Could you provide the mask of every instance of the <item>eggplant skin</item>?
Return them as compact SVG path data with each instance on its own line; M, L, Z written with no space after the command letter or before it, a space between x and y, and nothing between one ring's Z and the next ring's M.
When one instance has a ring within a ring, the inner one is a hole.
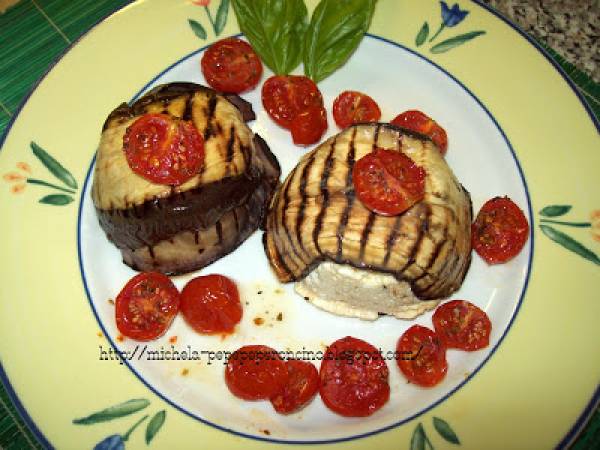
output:
M235 250L240 245L260 226L266 215L267 200L274 189L266 180L252 191L247 201L227 211L219 217L218 221L209 227L194 229L184 229L175 233L167 239L159 241L153 246L142 246L135 249L126 246L121 249L124 263L139 271L159 271L168 275L177 275L193 271L199 268L204 267Z
M434 144L426 137L389 124L375 123L352 126L326 141L304 156L283 183L270 204L263 241L266 253L272 268L281 282L300 281L325 260L375 272L391 274L399 281L406 281L420 300L440 299L448 296L459 288L470 265L471 251L471 237L470 230L472 218L470 195L460 184ZM356 161L372 151L377 147L403 152L426 171L424 199L399 216L387 217L371 212L356 198L352 180L352 169Z
M254 135L243 119L254 118L251 106L240 98L227 97L209 88L191 83L172 83L155 88L131 105L122 104L111 113L105 122L97 155L92 190L92 197L99 221L109 240L120 249L125 263L137 270L157 271L169 274L185 273L205 266L235 249L264 222L267 206L279 182L280 168L276 159L260 136ZM200 172L179 186L171 186L154 183L133 172L126 161L123 149L123 137L128 127L142 115L148 113L161 113L191 121L204 138L205 160Z

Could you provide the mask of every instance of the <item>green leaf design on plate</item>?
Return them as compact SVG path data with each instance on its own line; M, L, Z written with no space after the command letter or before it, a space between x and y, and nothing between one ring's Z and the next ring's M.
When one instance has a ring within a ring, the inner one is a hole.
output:
M581 256L586 259L591 261L600 266L600 258L594 252L566 234L558 230L551 226L540 224L539 226L543 233L551 239L565 248Z
M39 203L51 205L56 206L64 206L74 201L73 197L65 194L52 194L42 197L39 201Z
M226 24L228 15L229 7L229 0L222 0L217 11L217 12L214 24L214 30L217 37L222 32Z
M425 445L426 439L425 432L421 423L419 423L415 429L412 436L410 446L410 450L425 450Z
M544 207L542 210L538 211L540 215L548 217L557 217L565 214L571 210L572 206L570 205L552 205Z
M107 421L126 416L146 408L151 403L145 399L133 399L122 403L115 405L94 413L86 417L75 419L73 420L73 424L88 425Z
M456 445L460 445L460 441L455 433L448 423L442 419L437 417L433 417L433 424L437 432L447 441Z
M546 223L550 223L560 225L583 228L588 228L592 226L593 225L589 222L572 222L560 221L548 219L541 219L540 222Z
M469 41L487 32L481 30L467 33L450 38L439 43L432 47L430 51L435 54L443 53L448 51Z
M429 22L425 21L416 37L415 42L417 47L422 45L426 40L429 34L429 28L428 23Z
M206 39L207 37L207 33L203 26L198 22L197 21L192 19L188 19L189 24L191 28L195 35L202 39Z
M150 444L150 443L165 422L166 415L166 411L162 410L155 414L147 425L146 432L145 436L146 444Z
M53 175L67 186L73 189L77 189L77 182L70 172L65 168L47 152L36 143L31 141L30 146L34 154Z
M145 415L139 420L123 435L122 436L122 441L125 442L128 440L130 436L136 428L148 418L148 415ZM116 448L119 449L119 447Z
M59 190L70 194L74 194L76 192L75 191L61 187L57 185L51 183L45 182L47 181L31 178L27 178L26 181L27 183L35 185L39 185Z

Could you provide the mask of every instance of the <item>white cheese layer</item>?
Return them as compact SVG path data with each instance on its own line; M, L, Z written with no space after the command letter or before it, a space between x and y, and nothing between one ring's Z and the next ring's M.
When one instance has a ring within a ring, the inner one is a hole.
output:
M420 300L414 295L410 286L407 282L397 280L394 276L364 269L358 269L348 265L339 264L327 261L323 262L302 280L295 284L295 290L309 302L324 310L340 316L356 317L365 320L376 320L381 314L390 315L400 319L412 319L437 306L441 300Z

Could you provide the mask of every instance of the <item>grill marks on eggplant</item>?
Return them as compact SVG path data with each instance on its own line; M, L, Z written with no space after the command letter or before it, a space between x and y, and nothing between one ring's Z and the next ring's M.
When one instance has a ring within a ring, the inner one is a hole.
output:
M193 117L193 107L192 109L193 103L193 95L191 94L186 98L185 109L181 118L184 120L191 121Z
M214 117L217 104L217 97L214 93L210 95L209 94L209 98L207 106L205 110L206 124L204 135L204 141L208 140L212 136L218 134L214 129L215 126L213 122Z
M349 218L350 208L351 210L354 198L348 194L353 193L352 176L352 171L355 159L355 142L357 129L354 127L348 146L348 151L346 157L346 163L347 169L345 177L346 177L346 189L345 193L346 199L346 205L342 213L342 217L337 232L337 249L335 257L335 261L341 261L343 250L342 241Z
M315 154L312 154L307 164L303 167L302 173L299 184L300 201L300 205L298 206L298 210L295 227L296 238L301 251L306 255L306 251L303 245L301 231L303 227L303 223L305 218L304 212L306 207L307 198L306 191L307 180L308 174L312 166L315 161ZM308 255L309 259L311 257Z
M425 231L428 227L428 223L430 216L430 208L427 206L416 205L425 210L420 213L419 222L420 224L417 228L417 236L414 241L408 257L404 266L400 270L404 272L409 269L409 267L415 263L415 259L421 248L421 244L424 236Z
M240 230L238 218L237 214L235 209L232 210L235 226L235 230L238 231Z
M327 141L305 156L284 182L282 189L271 205L263 240L268 257L279 279L284 282L300 280L322 261L327 260L391 274L412 284L415 294L424 299L445 297L460 286L470 260L470 214L468 192L456 188L454 176L430 141L388 124L365 124L352 127ZM436 195L426 193L426 198L408 211L396 217L384 217L368 211L355 196L352 180L352 169L355 162L376 147L395 149L404 152L425 168L428 173L426 188Z
M222 244L223 240L223 234L222 225L220 221L221 220L217 221L215 225L216 231L218 238L217 244L219 245Z
M402 220L402 216L397 216L391 229L391 231L386 242L386 250L385 255L383 261L383 265L384 267L388 265L393 247L395 246L396 240L399 235L399 230Z
M320 189L322 193L322 205L316 218L312 238L318 253L322 255L323 253L319 245L318 238L321 231L324 216L329 206L329 193L328 184L334 160L333 156L336 143L337 136L331 140L330 147L326 158L323 172L320 181Z
M229 139L227 144L227 148L226 163L231 163L233 159L234 151L234 146L236 138L235 132L235 128L232 126L229 131Z
M377 215L371 212L368 217L367 223L363 230L361 237L360 244L359 260L364 260L365 252L367 243L374 223Z
M284 211L288 210L288 206L290 201L289 194L288 196L291 183L287 183L284 188L282 195L283 195L283 203ZM290 232L287 225L287 218L290 214L285 214L281 219L281 229L284 234L290 236ZM289 242L290 242L291 250L296 258L293 259L299 259L298 252L295 242L291 238ZM293 261L290 256L290 262L293 262L295 267L297 267L301 264Z
M130 106L122 105L107 118L98 156L92 194L100 223L109 238L122 252L124 261L131 266L143 270L158 270L165 273L182 273L202 267L235 249L244 240L265 220L267 206L279 182L280 170L279 164L264 141L249 130L236 106L244 109L244 116L253 115L250 105L241 99L236 103L208 88L191 83L174 83L157 87ZM142 114L159 112L192 121L204 138L205 161L199 174L180 186L168 186L151 183L136 175L129 168L122 152L122 137L126 128L123 124Z

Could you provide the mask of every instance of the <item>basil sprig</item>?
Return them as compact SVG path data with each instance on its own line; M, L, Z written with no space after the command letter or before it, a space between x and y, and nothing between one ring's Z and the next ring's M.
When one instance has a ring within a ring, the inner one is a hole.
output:
M344 64L358 46L369 27L375 6L376 0L321 0L313 13L310 23L305 36L303 58L305 74L315 82L319 82L328 76Z
M321 0L313 13L309 25L307 9L303 0L232 0L239 26L263 61L275 74L290 74L303 60L305 74L316 82L321 81L343 65L358 46L369 27L375 6L376 0Z
M299 65L302 59L302 53L303 39L308 22L308 13L303 0L233 0L233 5L241 31L245 34L253 48L260 56L265 65L277 74L288 74Z

